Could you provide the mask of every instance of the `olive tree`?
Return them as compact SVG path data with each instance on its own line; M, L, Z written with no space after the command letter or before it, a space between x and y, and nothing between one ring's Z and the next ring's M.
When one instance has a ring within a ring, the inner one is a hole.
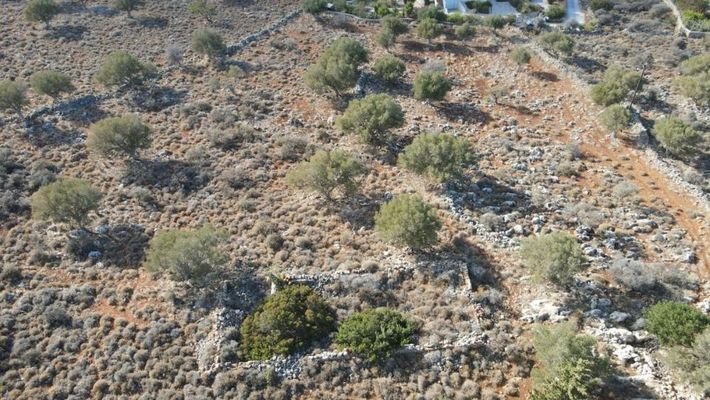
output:
M386 50L390 50L388 49L395 44L395 36L392 32L388 30L383 29L379 31L375 38L376 43L382 47Z
M336 334L335 341L338 347L351 349L362 355L370 362L386 359L397 349L410 343L417 330L416 324L403 314L396 311L384 308L377 308L355 313L347 317L341 324Z
M380 19L380 23L383 29L392 33L396 37L407 32L408 28L407 24L398 17L393 15L388 15Z
M398 81L403 75L406 70L404 62L396 57L389 55L385 55L376 61L373 67L376 76L389 84L392 84Z
M342 150L335 150L331 151L319 151L307 161L302 162L287 173L286 179L289 184L300 188L304 187L317 192L329 201L333 201L333 192L338 189L342 195L346 197L350 196L356 192L360 184L358 177L364 174L366 170L363 165L348 153Z
M536 280L541 281L547 281L560 286L564 286L572 282L574 274L583 270L586 259L582 253L581 249L574 236L561 232L556 232L548 234L524 239L521 243L521 254L524 264L531 269Z
M106 118L98 122L91 126L87 139L87 146L89 150L105 157L128 156L134 159L138 159L138 150L148 148L151 143L151 129L140 120L140 118L134 115L126 115L128 116Z
M438 21L432 18L425 18L418 21L417 26L417 33L420 38L426 39L428 44L431 44L431 40L442 34L441 26Z
M222 56L226 48L222 36L217 32L211 29L206 28L204 29L199 29L193 32L191 42L193 50L198 53L207 56L213 63Z
M401 246L406 246L417 249L429 247L437 242L437 235L442 226L442 222L438 217L435 210L430 206L418 195L397 195L389 202L382 205L375 216L375 230L383 240Z
M305 84L317 93L322 94L332 90L338 97L342 97L343 92L354 87L359 76L359 66L367 61L368 56L366 50L360 42L348 37L341 37L334 42L321 56L317 62L309 67L304 76Z
M132 11L145 4L145 0L114 0L114 7L121 11L126 11L128 18L132 17L131 14Z
M570 56L573 52L575 43L573 39L564 33L558 31L554 31L541 35L539 40L543 48L557 57L564 56Z
M606 128L615 133L621 131L629 126L631 119L631 114L628 108L619 104L615 104L606 108L600 115L600 123Z
M171 279L177 281L189 281L194 284L202 286L209 284L213 275L228 262L228 258L219 248L220 244L224 242L227 234L208 225L197 230L168 230L160 231L151 239L146 255L145 267L148 271L156 273L164 273Z
M59 5L53 0L30 0L24 10L24 15L27 20L33 22L43 22L46 28L49 28L49 23L59 11Z
M465 168L473 163L473 154L469 143L466 139L447 134L428 133L417 136L404 150L399 156L398 163L401 167L426 176L435 181L440 183L460 176Z
M415 77L414 86L414 96L417 100L432 101L439 101L444 98L451 88L451 83L441 72L435 71L422 71Z
M9 110L16 113L21 118L23 118L22 109L28 102L26 94L27 89L25 84L21 82L5 80L6 81L0 81L0 110L5 111Z
M142 84L145 80L155 75L156 71L155 67L151 64L142 62L132 55L125 51L117 51L110 54L106 57L95 78L102 84L106 86L134 86Z
M86 227L91 220L90 213L99 207L102 194L83 180L73 179L61 179L40 188L31 198L32 218L39 220L47 220L59 223L66 223L73 227L79 228L88 232L92 232Z
M30 78L30 85L35 92L42 95L46 95L50 97L55 101L64 93L69 93L75 90L75 88L70 79L66 74L54 71L40 71L33 74Z
M400 105L390 96L386 94L373 94L358 100L351 101L343 115L337 119L336 123L339 128L346 132L358 134L364 142L375 145L384 143L387 139L390 129L402 126L404 122L404 114Z
M653 130L654 135L664 149L677 156L692 156L699 150L698 145L702 140L702 136L691 126L678 118L671 117L662 119L655 122Z

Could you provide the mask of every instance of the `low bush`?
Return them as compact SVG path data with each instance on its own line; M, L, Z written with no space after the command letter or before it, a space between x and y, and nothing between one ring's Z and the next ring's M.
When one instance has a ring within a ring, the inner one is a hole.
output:
M212 146L219 148L224 151L228 151L236 149L243 143L253 141L255 137L255 130L247 124L238 124L235 128L227 129L217 129L211 130L208 134L208 138Z
M609 11L613 9L613 2L610 0L591 0L590 3L590 8L594 11L600 10L604 10Z
M417 249L432 246L437 242L437 233L441 229L442 224L434 209L423 201L419 195L397 195L389 202L382 205L375 216L375 229L383 239L396 245L406 246Z
M85 228L90 221L90 213L98 208L102 195L99 191L90 186L87 182L76 179L61 179L39 189L31 198L33 219L48 220L60 223L67 223L74 227Z
M557 31L546 33L538 37L541 44L547 51L552 52L556 56L570 56L573 52L575 43L573 39L564 33Z
M624 69L617 65L612 65L606 70L602 81L592 87L591 94L592 100L596 103L603 106L609 106L613 104L618 103L624 100L632 90L641 90L643 82L641 75L634 71Z
M670 301L663 301L654 305L645 311L645 317L647 321L646 329L657 336L662 345L674 345L691 346L696 335L702 331L706 326L710 325L710 319L699 310L685 303Z
M313 14L317 14L325 10L327 6L327 0L303 0L301 4L301 9L307 13Z
M529 63L531 59L531 55L527 49L520 47L517 48L512 51L512 58L515 63L519 65L523 65Z
M566 12L565 8L559 5L550 5L547 9L545 13L546 16L551 20L556 21L560 20L565 17L566 13Z
M489 14L492 7L492 3L487 0L483 1L477 0L470 0L465 3L468 8L478 13Z
M156 71L155 67L151 64L142 62L130 54L124 51L117 51L108 55L105 59L97 74L96 79L105 86L140 85L147 79L155 75Z
M676 82L682 94L694 100L699 104L710 104L710 54L703 54L691 57L681 63L680 68L682 76L677 78ZM710 26L710 19L708 23Z
M398 164L402 167L426 176L440 183L460 176L466 167L470 166L473 162L473 155L470 144L466 139L447 134L423 134L418 136L403 150L398 159Z
M418 10L416 19L419 21L428 18L433 19L439 22L443 22L446 21L447 16L442 10L437 7L433 6L423 7Z
M406 69L404 62L392 55L385 55L377 60L373 66L376 76L389 84L392 84L398 81L403 75Z
M605 128L612 132L619 132L628 127L631 121L631 113L627 107L617 104L610 105L600 115L600 122Z
M27 105L28 101L26 95L27 88L25 84L20 82L5 80L0 82L0 110L5 111L11 110L21 116L22 116L22 108Z
M188 5L188 10L191 14L199 16L205 19L206 21L211 22L214 16L217 15L217 7L207 2L207 0L196 0Z
M372 94L358 100L351 101L343 115L337 119L336 123L339 128L345 132L358 134L364 142L375 145L383 144L388 140L389 130L402 126L404 122L404 114L400 105L390 96L386 94Z
M49 27L49 23L59 11L59 5L53 0L30 0L26 6L25 5L24 14L25 18L29 21L36 22L41 22L45 23L46 27Z
M191 42L192 49L199 54L205 55L214 62L216 60L224 53L226 46L220 34L214 30L206 28L202 29L199 29L193 32Z
M336 334L335 341L341 348L349 348L364 356L368 361L372 362L390 357L393 351L410 343L413 335L416 331L416 325L403 314L386 308L368 310L351 315L342 322Z
M150 127L143 123L138 116L132 115L105 118L91 126L87 139L87 146L89 150L105 157L124 156L129 156L134 159L138 159L138 150L150 147L152 140Z
M702 136L688 124L677 118L671 117L656 121L653 130L654 135L664 149L677 156L691 156L697 153L699 149L698 145L702 142Z
M637 260L623 258L619 258L613 263L610 269L611 274L618 283L632 290L640 292L644 292L654 288L658 283L658 269L653 265L649 265Z
M532 269L533 274L536 279L550 282L562 286L571 283L575 274L583 270L586 260L575 237L564 232L558 232L524 239L521 243L521 255L526 266Z
M226 233L217 230L210 226L206 226L196 230L170 230L160 231L151 239L146 256L145 266L147 270L156 273L164 273L174 281L189 281L195 285L202 286L210 284L214 275L227 263L228 257L219 249L219 245L226 239Z
M69 93L75 90L75 88L70 79L66 74L54 71L41 71L33 74L30 78L30 85L36 93L49 96L54 100L64 93Z
M454 28L454 33L459 40L463 42L464 41L469 40L474 37L476 33L476 29L473 25L468 22L466 22Z
M673 347L666 352L664 359L674 370L675 374L682 380L690 384L701 396L710 397L710 350L710 327L706 327L703 332L695 336L692 346L688 348L680 346Z
M431 43L431 40L441 35L442 31L441 26L437 20L432 18L426 18L418 20L417 27L417 33L420 38L426 39L428 43Z
M287 287L268 297L245 319L240 328L241 339L240 344L242 350L249 359L267 359L277 355L286 355L309 346L315 341L326 338L335 328L335 313L322 297L306 286L297 285Z
M358 177L365 173L365 168L356 159L346 152L341 150L319 151L308 160L296 166L287 174L286 179L289 184L298 187L304 187L317 192L329 201L333 200L333 193L336 189L341 192L343 196L348 197L355 193L359 186Z
M432 72L422 71L415 77L414 86L414 96L417 100L436 101L443 100L452 87L451 83L441 72Z

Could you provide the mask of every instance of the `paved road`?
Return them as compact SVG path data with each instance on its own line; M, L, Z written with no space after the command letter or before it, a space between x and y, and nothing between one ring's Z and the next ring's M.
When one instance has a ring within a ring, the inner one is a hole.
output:
M579 0L566 0L567 10L566 21L575 22L579 24L583 24L585 20L581 5Z

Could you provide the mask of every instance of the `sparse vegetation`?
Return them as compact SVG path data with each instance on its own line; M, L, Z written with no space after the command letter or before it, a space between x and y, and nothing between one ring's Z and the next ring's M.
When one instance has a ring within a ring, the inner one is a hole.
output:
M548 51L557 57L563 56L568 57L573 53L575 43L573 39L564 33L558 31L554 31L541 35L539 38L541 45Z
M362 355L371 362L388 358L394 350L410 343L413 335L416 331L416 325L404 315L395 311L383 308L368 310L351 315L342 322L336 334L335 341L340 347L351 349Z
M84 181L76 179L61 179L39 189L32 197L32 215L34 219L47 220L58 223L65 223L85 230L91 219L89 214L98 208L102 197L101 193Z
M710 319L699 310L687 304L673 301L663 301L654 305L645 311L645 317L647 321L646 329L658 337L659 341L664 345L675 345L690 346L693 344L695 336L702 331L710 324Z
M465 168L473 163L473 154L469 143L466 139L458 138L448 134L423 134L417 136L410 145L406 147L399 157L398 164L405 168L429 177L435 181L441 183L460 176Z
M569 285L576 273L582 271L586 260L575 238L567 233L558 232L524 239L521 243L521 255L526 266L530 268L536 280L542 280L562 286Z
M156 71L155 67L151 64L142 62L127 52L123 51L117 51L108 55L105 59L96 76L97 80L102 84L106 86L134 86L142 84L145 80L155 75Z
M218 246L226 239L226 233L217 230L210 226L206 226L196 230L167 230L157 232L150 242L146 257L145 267L148 271L165 274L175 281L188 281L199 286L204 286L211 283L214 274L224 267L228 259Z
M356 192L359 186L358 177L365 172L365 168L353 156L342 150L319 151L308 160L294 167L287 175L287 183L297 187L304 187L317 192L329 201L333 199L333 193L337 188L345 198Z
M148 148L151 143L151 131L150 127L143 123L140 118L134 115L126 115L128 116L106 118L98 122L91 127L87 139L87 146L89 150L105 157L128 156L134 159L138 158L138 150Z
M240 344L248 359L268 359L275 355L286 355L306 347L321 339L327 337L335 328L335 316L333 311L327 303L316 293L311 289L305 286L288 286L267 298L254 312L245 319L240 328L241 339Z
M656 121L653 131L655 137L664 149L675 155L682 156L691 156L698 151L698 145L702 140L702 136L694 129L689 125L680 119L671 117L672 118L666 118Z
M406 246L417 249L429 247L437 242L437 233L441 229L442 224L434 209L423 201L421 197L416 195L398 195L391 201L382 205L375 217L375 229L383 239L396 245Z

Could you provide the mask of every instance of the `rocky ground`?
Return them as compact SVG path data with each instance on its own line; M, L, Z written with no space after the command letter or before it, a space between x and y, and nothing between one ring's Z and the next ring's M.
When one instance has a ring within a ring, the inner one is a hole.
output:
M212 68L188 49L189 34L204 23L188 16L183 2L153 2L130 19L102 5L66 6L48 31L22 21L21 2L3 2L0 20L1 78L21 77L50 66L73 76L80 106L62 105L36 113L29 130L17 119L6 116L0 135L4 144L0 160L5 168L2 219L3 254L0 278L0 394L15 399L146 398L391 398L525 398L534 357L528 334L533 322L581 317L588 331L610 344L620 368L616 398L697 399L669 376L653 358L655 344L642 329L641 310L662 296L709 305L707 200L690 194L650 162L634 138L613 139L595 122L600 109L589 101L585 82L598 76L552 60L513 27L496 34L480 27L476 38L464 44L444 36L428 46L408 34L390 51L407 62L405 81L391 92L406 111L406 125L394 133L400 147L422 131L448 131L472 142L478 160L461 184L436 187L394 165L391 151L375 152L334 128L333 120L342 111L329 99L313 94L302 81L303 72L335 37L349 34L366 44L373 60L385 52L374 44L376 25L343 17L299 15L268 35L233 49L229 62L247 72L236 78ZM405 312L423 325L416 344L399 352L387 364L372 368L356 357L324 346L285 359L246 363L235 356L241 318L269 291L267 277L272 273L309 284L323 293L341 316L371 306L386 305ZM144 242L158 229L197 227L207 223L227 229L233 268L218 287L206 292L151 276L140 267ZM27 197L54 175L85 178L105 193L97 227L129 239L129 251L89 243L85 252L68 252L62 227L30 221ZM290 167L318 149L352 149L371 169L356 200L336 207L323 204L316 196L286 187L283 177ZM414 254L382 243L372 231L372 214L391 193L418 192L434 205L446 224L436 250ZM516 251L521 237L559 230L575 233L592 263L569 294L533 284ZM120 162L89 157L84 145L87 126L106 115L136 113L154 128L155 142L143 156L152 167L139 175ZM92 78L104 54L120 47L160 66L161 76L151 89L107 93ZM275 23L298 7L291 1L272 1L225 7L215 25L230 45ZM657 265L667 293L630 294L620 287L608 267L620 257ZM416 72L426 64L441 64L455 83L445 102L433 106L413 100L410 86ZM222 150L211 143L212 132L241 129L244 124L253 129L234 150ZM581 56L596 60L604 35L576 36ZM509 54L518 45L539 52L529 66L518 67ZM183 66L167 67L164 50L173 44L186 50ZM385 91L366 66L360 89L365 93ZM650 73L659 88L666 88L662 63ZM673 44L671 25L652 34ZM507 95L495 103L490 97L491 89L503 87ZM608 36L634 35L636 31L609 28ZM668 104L684 105L669 88ZM33 109L48 105L45 99L32 97ZM670 160L671 167L700 169ZM699 49L703 43L688 42L687 49ZM644 118L654 111L641 107Z

